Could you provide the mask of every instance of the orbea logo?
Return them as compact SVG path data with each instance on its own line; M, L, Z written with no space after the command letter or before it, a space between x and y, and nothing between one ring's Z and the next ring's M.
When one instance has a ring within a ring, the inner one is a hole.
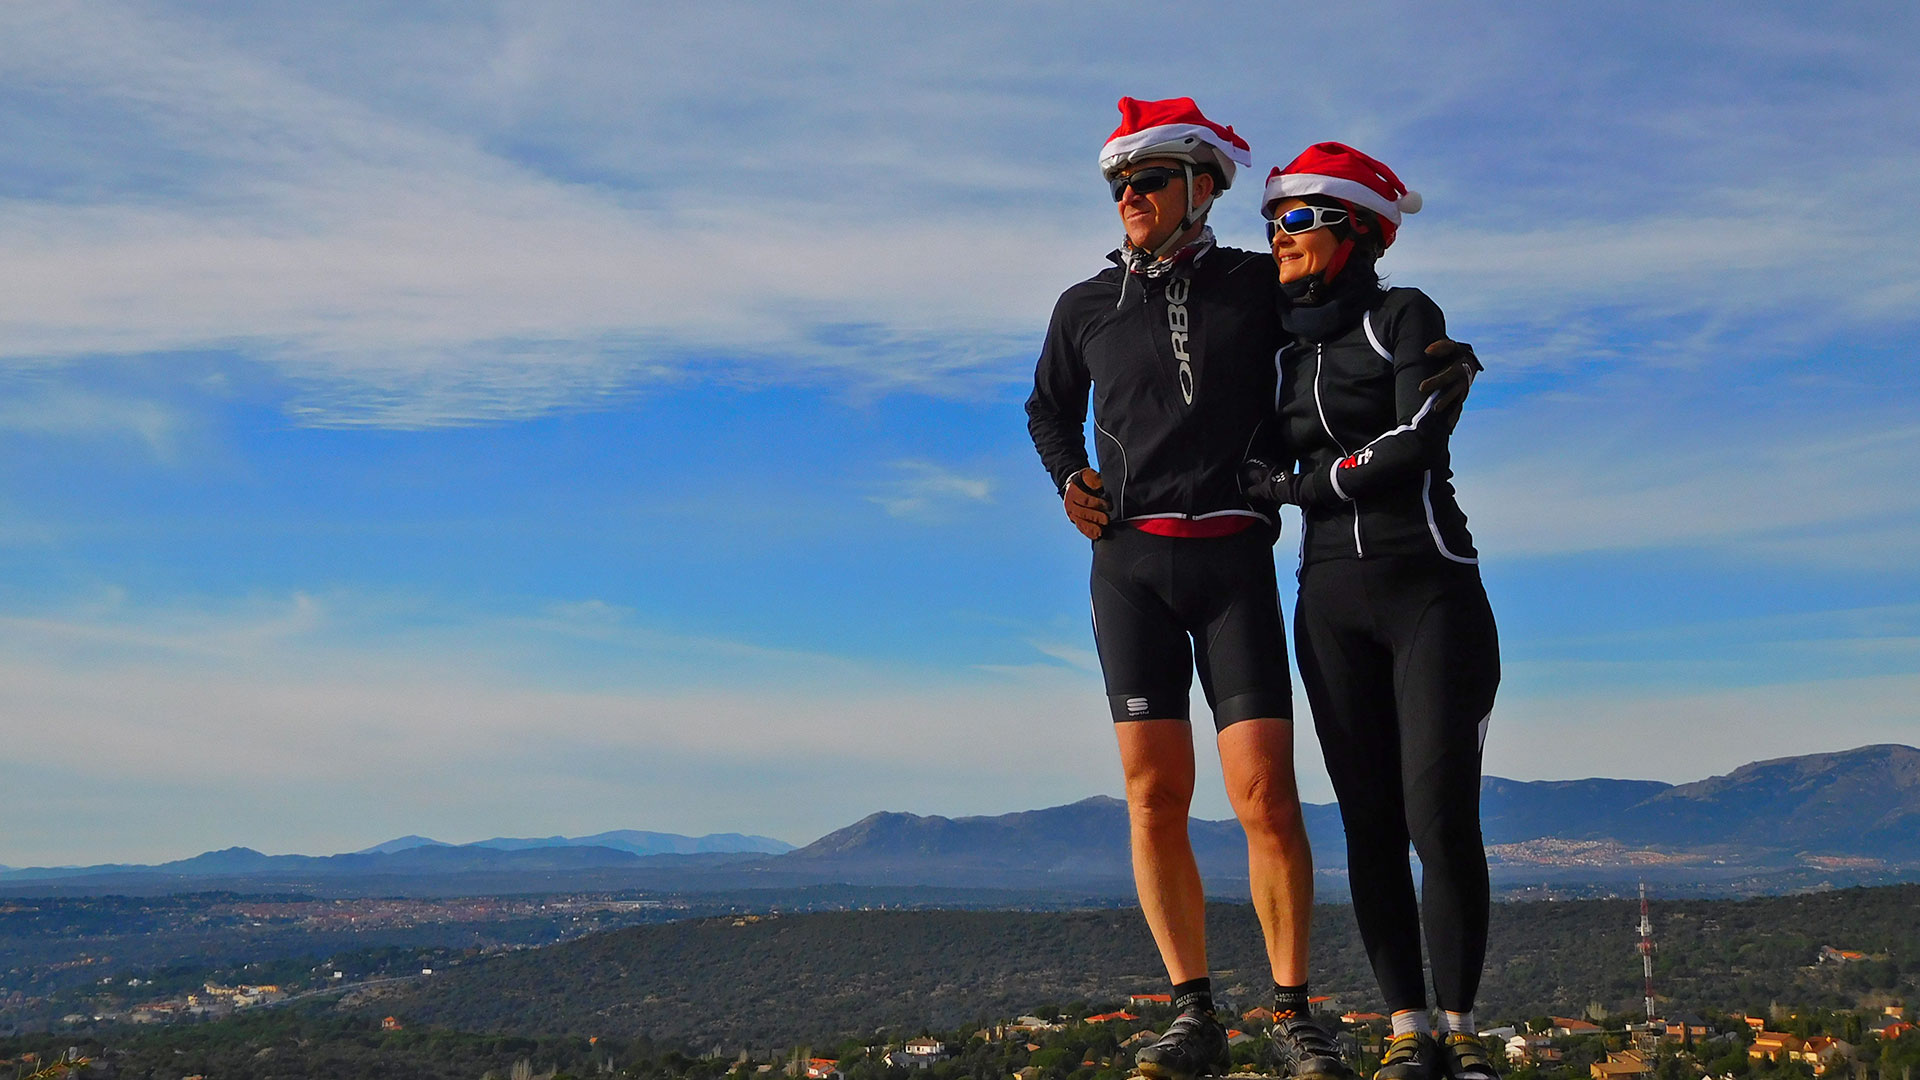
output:
M1167 290L1168 315L1173 353L1179 362L1178 373L1181 390L1185 403L1192 405L1194 398L1194 377L1187 349L1189 334L1189 315L1186 305L1191 284L1188 278L1176 276L1169 284Z

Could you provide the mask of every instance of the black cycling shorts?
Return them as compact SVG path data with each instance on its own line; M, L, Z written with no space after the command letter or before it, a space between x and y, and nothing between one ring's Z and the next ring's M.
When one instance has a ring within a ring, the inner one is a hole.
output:
M1270 534L1262 525L1219 538L1166 537L1119 525L1111 528L1093 546L1091 588L1095 638L1114 720L1188 719L1191 678L1196 667L1217 730L1247 718L1292 718L1292 691Z

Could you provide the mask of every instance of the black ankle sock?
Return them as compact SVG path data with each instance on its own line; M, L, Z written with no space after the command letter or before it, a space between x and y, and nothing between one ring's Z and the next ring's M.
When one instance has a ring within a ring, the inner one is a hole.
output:
M1212 995L1210 978L1203 977L1172 985L1173 1007L1177 1013L1196 1012L1213 1013L1215 1009Z
M1305 1017L1310 1016L1309 991L1306 982L1296 986L1286 986L1276 983L1273 988L1274 996L1273 1012L1277 1018L1290 1015Z

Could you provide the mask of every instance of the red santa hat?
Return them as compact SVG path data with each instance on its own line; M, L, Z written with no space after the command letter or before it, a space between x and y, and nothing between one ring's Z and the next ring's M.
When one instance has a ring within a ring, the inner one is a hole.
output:
M1349 146L1336 142L1314 143L1285 167L1273 169L1267 180L1262 200L1263 212L1279 200L1310 195L1325 195L1373 212L1380 219L1383 246L1391 244L1404 214L1418 213L1424 203L1419 193L1408 189L1387 165Z
M1118 169L1135 161L1163 157L1215 168L1221 175L1220 190L1230 187L1236 164L1251 167L1252 161L1249 144L1229 127L1218 125L1206 118L1191 97L1149 101L1123 97L1116 103L1123 119L1100 151L1101 173L1110 176Z

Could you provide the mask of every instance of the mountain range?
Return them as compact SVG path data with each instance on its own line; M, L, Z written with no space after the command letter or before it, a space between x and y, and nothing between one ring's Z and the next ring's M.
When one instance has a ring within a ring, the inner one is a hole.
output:
M723 834L698 838L627 830L575 838L493 839L458 846L410 835L358 852L331 856L269 855L238 847L151 867L122 865L0 871L0 887L12 892L34 884L74 889L345 889L395 894L424 891L443 895L625 888L684 892L803 887L830 884L988 888L1124 896L1131 888L1125 804L1099 795L1067 805L1001 815L951 818L896 812L876 813L795 850L770 838ZM1722 776L1680 785L1638 780L1519 781L1487 776L1482 785L1483 829L1497 883L1612 882L1649 878L1726 891L1775 891L1821 884L1883 883L1920 877L1920 748L1889 744L1751 763ZM1190 833L1202 871L1226 893L1245 888L1245 838L1236 821L1193 820ZM1303 808L1318 867L1334 892L1344 887L1345 848L1337 805L1308 803Z
M1780 866L1809 858L1856 864L1920 865L1920 749L1891 743L1843 752L1754 762L1722 776L1682 785L1634 780L1519 781L1487 776L1482 785L1483 834L1497 865L1544 867L1560 849L1569 868L1591 869L1611 863L1644 868ZM901 883L939 868L951 875L1009 870L1062 878L1128 876L1127 823L1124 802L1097 796L1063 807L990 817L942 818L899 813L877 813L784 856L781 863L836 869L846 876ZM1190 829L1196 857L1209 876L1245 874L1245 838L1236 821L1194 821ZM1337 805L1305 804L1305 824L1321 870L1345 867L1345 847Z
M731 833L694 837L626 829L587 837L497 838L457 846L413 834L355 852L324 856L268 855L246 847L232 847L155 865L113 864L68 867L0 869L0 883L36 881L123 881L130 878L153 878L183 883L205 879L315 878L402 878L486 874L565 874L608 869L631 869L643 865L656 870L724 864L792 851L795 846L776 839Z
M723 833L692 837L677 834L632 830L618 830L580 837L512 838L498 837L457 846L422 836L410 835L390 840L354 854L388 854L423 847L449 847L484 848L510 851L558 847L602 847L643 856L668 854L749 853L778 854L793 850L795 845L770 837Z

